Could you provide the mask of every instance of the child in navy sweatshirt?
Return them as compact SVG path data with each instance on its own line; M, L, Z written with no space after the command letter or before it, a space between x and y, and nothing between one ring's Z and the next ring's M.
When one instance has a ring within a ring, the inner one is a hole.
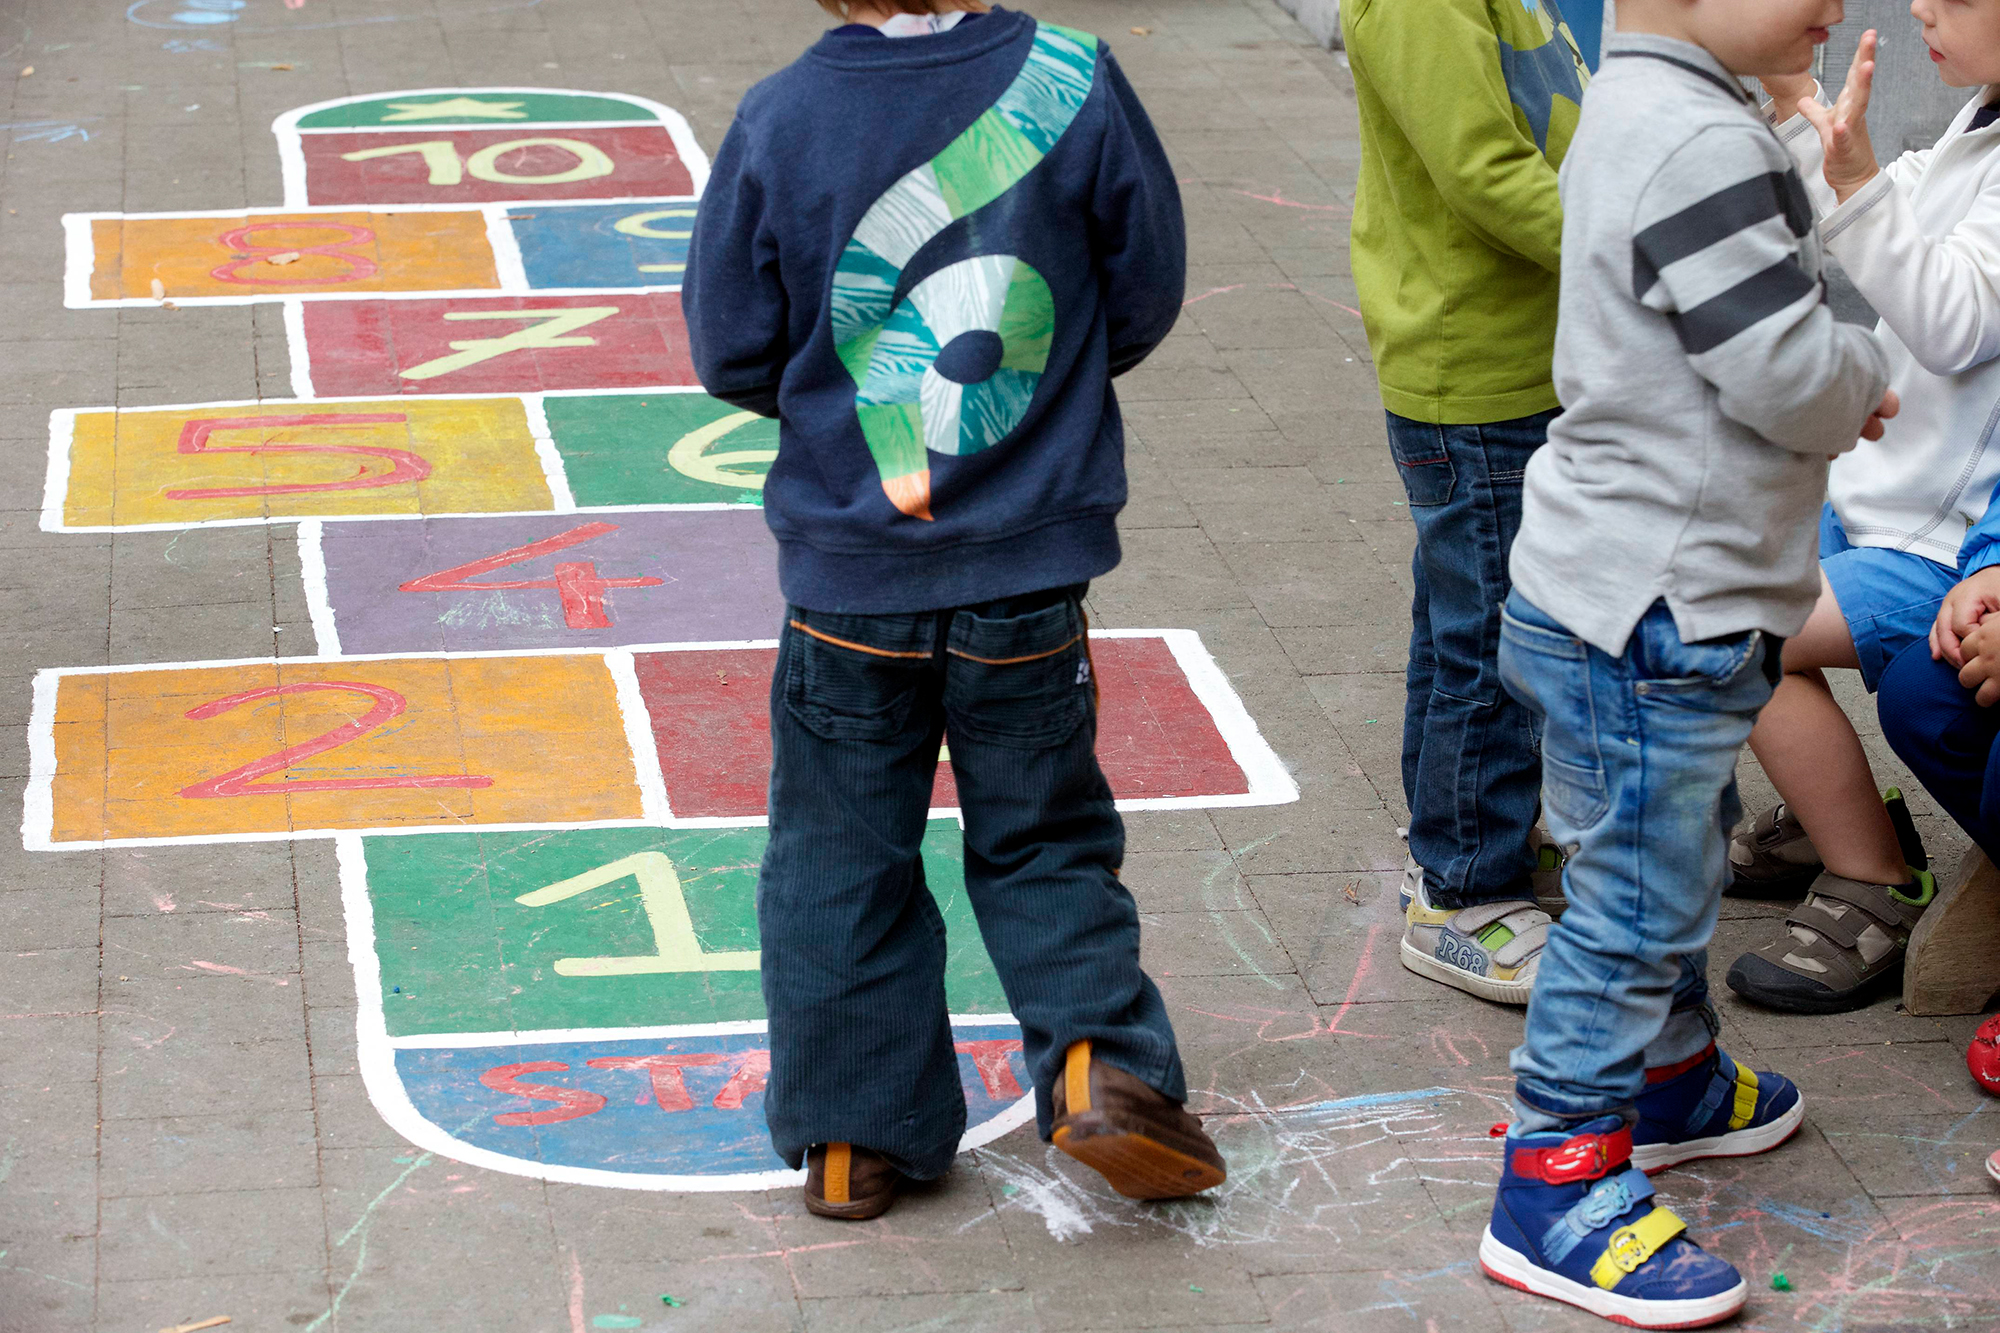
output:
M1175 178L1142 106L1098 39L972 0L821 0L849 20L745 96L719 154L698 220L683 293L696 369L710 393L780 421L780 448L763 491L788 609L772 686L770 832L757 899L772 1060L766 1113L778 1155L807 1169L805 1204L819 1215L859 1220L885 1211L902 1181L943 1175L967 1121L945 995L946 940L919 855L942 741L948 741L963 813L966 888L1023 1039L1041 1133L1132 1198L1182 1197L1222 1182L1223 1161L1184 1103L1183 1071L1160 993L1140 968L1138 912L1119 880L1124 830L1094 753L1096 696L1081 595L1120 558L1114 518L1126 500L1122 427L1111 378L1141 362L1176 322L1184 289L1185 235Z

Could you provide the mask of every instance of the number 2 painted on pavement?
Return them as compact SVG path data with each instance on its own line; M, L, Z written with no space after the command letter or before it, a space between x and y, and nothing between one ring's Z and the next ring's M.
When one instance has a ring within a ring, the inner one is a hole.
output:
M662 586L665 580L651 576L605 579L598 576L594 562L557 562L552 578L474 583L470 579L508 566L581 544L618 530L618 525L601 522L586 524L548 538L403 583L398 590L406 592L473 592L538 589L554 589L559 595L567 627L574 629L610 628L613 623L607 611L604 594L608 589Z
M241 692L193 708L184 715L191 720L208 720L247 703L297 693L326 691L362 694L375 702L363 716L341 724L312 739L187 786L178 793L186 799L288 794L293 792L398 788L486 788L494 785L491 777L471 775L388 775L373 777L320 779L253 785L255 779L282 771L307 758L343 746L403 714L408 702L402 694L383 686L359 682L293 682Z

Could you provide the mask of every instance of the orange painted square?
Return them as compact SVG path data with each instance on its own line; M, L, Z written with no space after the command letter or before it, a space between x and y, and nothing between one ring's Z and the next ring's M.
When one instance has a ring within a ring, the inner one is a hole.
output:
M91 220L93 263L90 286L92 300L213 297L266 298L324 293L498 290L499 282L483 215L476 211L407 212L360 210L331 213L270 213L176 217L134 216Z
M640 817L641 801L612 678L599 656L262 663L247 666L176 668L65 677L57 690L53 842L169 838L319 830L582 822ZM407 784L300 790L301 782L399 779ZM290 751L286 766L227 779L233 771ZM331 736L335 743L310 754L297 748ZM479 786L442 783L439 779L486 778ZM249 695L226 709L216 701Z

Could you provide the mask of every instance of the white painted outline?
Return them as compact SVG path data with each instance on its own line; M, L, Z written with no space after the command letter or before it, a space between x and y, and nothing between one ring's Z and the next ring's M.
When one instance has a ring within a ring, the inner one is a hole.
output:
M634 659L638 653L773 649L777 640L635 644L617 648L546 648L374 653L45 668L36 672L29 734L31 769L24 800L23 844L30 852L338 838L343 834L399 836L470 830L498 832L599 828L655 827L676 829L767 827L768 816L675 816L671 811L648 711L637 687ZM524 657L596 657L603 663L616 691L642 816L592 821L416 824L360 829L329 828L64 841L54 840L53 783L57 773L54 733L57 690L62 678L255 666L302 667L385 661L448 661ZM1196 698L1210 716L1249 788L1244 793L1120 799L1114 803L1120 811L1206 809L1288 804L1300 799L1298 787L1193 629L1129 629L1091 632L1091 638L1159 638L1166 642ZM957 807L933 807L928 818L959 818Z
M338 657L342 655L336 620L331 602L322 533L323 519L309 518L300 521L297 537L301 581L315 640L316 653L323 657Z
M384 131L404 131L515 128L533 129L643 126L657 123L667 129L678 156L690 174L692 194L699 196L705 189L711 165L686 118L676 110L651 99L627 93L526 86L489 86L400 90L342 97L296 107L277 116L270 127L277 141L284 200L288 208L310 204L302 135L308 133L350 133L361 127L322 127L303 131L298 122L312 114L342 106L400 98L416 98L437 96L526 95L578 96L623 101L650 113L651 119L636 122L526 121L490 122L473 125L409 124L366 128ZM603 202L623 202L614 196ZM540 203L532 199L510 203Z
M575 1041L600 1041L756 1034L769 1030L763 1020L696 1025L438 1034L394 1039L387 1034L372 905L368 893L363 833L343 832L335 841L346 929L358 1000L356 1027L358 1063L369 1098L386 1123L414 1145L465 1164L536 1179L635 1190L686 1192L735 1192L787 1187L804 1182L804 1171L779 1170L711 1175L624 1172L541 1163L468 1144L417 1111L394 1064L398 1049L469 1049ZM959 1154L983 1146L1034 1120L1034 1094L1029 1092L1007 1109L965 1132L958 1147ZM953 1027L1019 1023L1010 1015L951 1015Z
M306 333L304 302L288 298L281 305L283 326L288 356L290 387L295 398L302 401L314 400L317 396L312 378Z
M310 518L342 522L404 521L431 518L512 517L544 513L599 512L665 512L763 508L756 503L700 502L581 507L576 503L546 413L546 399L635 395L704 394L700 385L555 390L506 393L498 392L358 395L245 400L125 407L62 408L51 411L49 459L40 524L42 532L92 534L158 531L180 532L192 529L298 523ZM506 400L522 403L542 475L551 492L552 506L549 510L478 511L402 514L286 514L139 524L69 525L64 516L71 475L76 418L82 414L112 413L119 417L149 413L179 413L244 407L279 411L297 405L379 404ZM305 359L294 353L291 365L301 367Z

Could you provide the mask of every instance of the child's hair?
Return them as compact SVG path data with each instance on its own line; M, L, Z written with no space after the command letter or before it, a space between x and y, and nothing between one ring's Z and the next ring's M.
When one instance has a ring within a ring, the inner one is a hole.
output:
M974 12L984 12L987 7L983 0L877 0L881 5L904 13L917 14L936 14L962 10ZM836 17L846 19L850 0L817 0L821 7Z

